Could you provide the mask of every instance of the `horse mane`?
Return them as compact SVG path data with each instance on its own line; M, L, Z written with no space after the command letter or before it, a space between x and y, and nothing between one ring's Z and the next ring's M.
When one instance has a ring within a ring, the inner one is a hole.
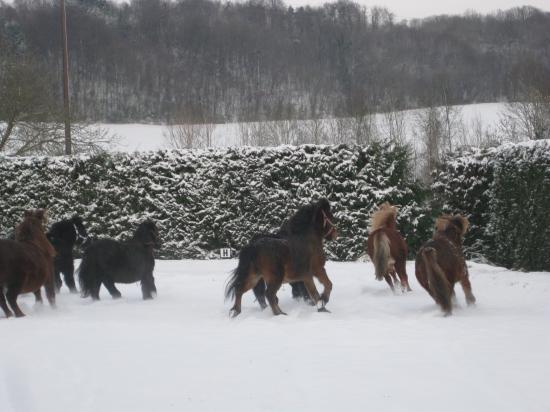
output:
M47 238L44 229L45 224L47 220L46 210L41 209L35 210L28 210L25 212L23 221L16 227L15 237L16 241L31 244L39 248L50 257L54 257L56 253L54 248Z
M435 227L437 232L446 232L453 229L457 231L463 237L466 233L469 226L469 222L467 218L461 215L457 214L458 215L443 215L439 217L436 221Z
M370 228L369 233L382 228L392 229L396 229L396 220L398 209L394 206L392 206L389 202L385 202L379 206L377 211L376 211L371 215L370 224Z
M288 221L284 222L280 230L280 233L297 234L304 234L317 225L322 232L322 219L320 219L320 211L324 212L327 217L332 218L329 201L323 197L319 201L300 207L298 210Z

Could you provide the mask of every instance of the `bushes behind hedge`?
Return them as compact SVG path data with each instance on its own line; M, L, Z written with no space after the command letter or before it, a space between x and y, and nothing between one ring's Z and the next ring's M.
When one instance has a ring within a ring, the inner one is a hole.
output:
M550 270L550 140L529 142L484 150L473 149L447 160L441 171L436 174L433 189L435 198L442 209L447 212L463 212L470 218L472 229L467 237L466 242L470 256L484 257L496 264L511 268L530 270Z

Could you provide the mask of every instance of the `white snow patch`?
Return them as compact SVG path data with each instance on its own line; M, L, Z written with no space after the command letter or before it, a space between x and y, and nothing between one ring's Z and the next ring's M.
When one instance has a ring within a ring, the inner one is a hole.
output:
M0 411L83 411L336 411L514 411L550 411L547 377L550 364L550 274L515 272L480 264L469 264L473 288L478 301L477 307L465 307L463 292L457 287L459 306L452 317L445 318L414 278L414 262L407 264L413 293L393 295L385 283L375 281L371 263L328 263L328 272L335 285L327 314L317 313L314 308L292 300L288 285L279 292L280 304L289 316L273 317L269 310L261 311L249 291L243 300L243 313L236 319L227 318L230 302L223 303L223 288L229 272L237 261L158 261L155 273L159 295L155 301L142 301L139 284L120 285L123 298L113 301L103 288L100 303L63 292L58 296L58 310L34 304L32 294L19 298L26 319L0 319L1 348L0 367Z

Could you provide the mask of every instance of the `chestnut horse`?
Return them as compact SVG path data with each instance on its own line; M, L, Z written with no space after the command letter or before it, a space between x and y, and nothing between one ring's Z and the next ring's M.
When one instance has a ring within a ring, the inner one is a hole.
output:
M406 260L408 252L407 245L396 226L397 207L392 206L390 203L386 202L379 206L378 210L372 214L371 219L369 236L367 240L367 252L373 263L375 268L375 275L377 280L385 279L393 291L395 290L393 282L397 283L396 272L399 277L402 291L411 291L408 281L408 277L406 271Z
M6 298L16 317L25 316L17 304L17 298L19 294L33 292L37 302L42 302L41 288L44 284L46 291L46 295L51 306L55 308L55 292L53 272L55 251L45 235L46 212L42 209L26 211L22 222L16 227L15 240L0 240L0 306L8 318L13 315L6 303Z
M242 295L247 291L254 288L262 278L266 286L265 295L275 315L285 314L278 305L277 292L283 283L303 281L306 288L314 304L321 303L320 311L326 311L325 306L329 300L332 286L325 269L325 257L323 247L323 240L334 240L337 236L336 228L332 222L333 218L328 200L322 199L317 202L300 208L289 220L284 237L269 236L256 238L240 251L238 265L228 282L226 289L226 298L234 297L235 301L230 313L236 317L241 311L241 305ZM324 287L322 294L318 293L313 279L314 275ZM260 303L265 308L264 296L257 296Z
M462 248L463 238L468 228L469 223L467 219L460 215L444 215L436 220L436 229L432 238L422 246L417 255L415 272L419 282L428 292L446 315L450 315L452 311L452 301L454 297L454 286L456 282L460 282L465 294L468 305L474 304L476 300L472 292L469 275Z

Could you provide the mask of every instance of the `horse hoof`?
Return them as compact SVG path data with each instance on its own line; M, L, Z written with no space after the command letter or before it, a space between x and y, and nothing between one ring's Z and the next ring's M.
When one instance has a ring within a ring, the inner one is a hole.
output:
M282 311L278 313L277 312L276 316L282 315L287 316L287 313L286 313Z
M324 307L318 308L318 312L329 313L331 313L331 311L330 311L323 306Z
M235 309L231 309L229 313L229 315L232 319L233 318L237 317L240 313L241 312Z
M19 313L14 315L16 316L14 317L19 318L27 316L23 313Z
M70 291L70 293L75 294L79 293L77 292L79 291L75 288L71 288ZM58 291L59 293L59 290Z

